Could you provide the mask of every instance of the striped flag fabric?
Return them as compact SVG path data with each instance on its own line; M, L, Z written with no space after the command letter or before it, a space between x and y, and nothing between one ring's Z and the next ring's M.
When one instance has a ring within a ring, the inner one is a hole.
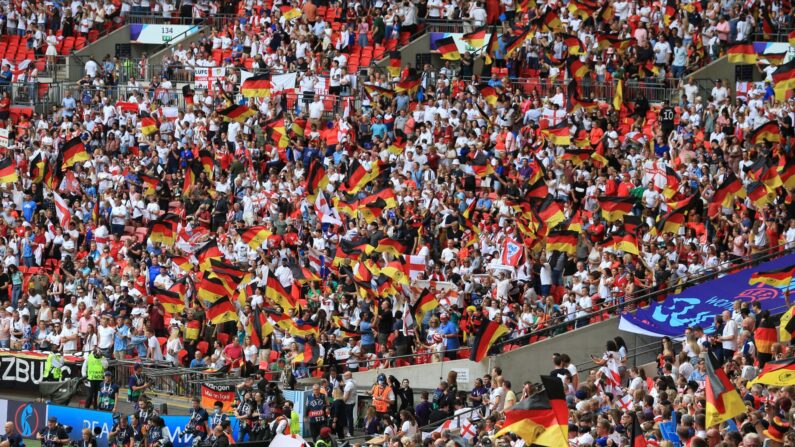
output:
M6 184L18 182L19 178L13 162L10 157L4 157L0 162L0 184Z
M501 337L509 332L508 327L496 321L490 321L481 326L481 330L476 336L473 346L470 352L470 360L472 361L479 362L486 357L491 346Z

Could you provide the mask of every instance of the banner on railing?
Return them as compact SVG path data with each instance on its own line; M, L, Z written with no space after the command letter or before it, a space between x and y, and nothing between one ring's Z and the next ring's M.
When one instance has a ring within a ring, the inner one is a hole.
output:
M48 356L46 353L29 351L0 351L0 382L18 389L36 389L41 382L44 375L45 364ZM80 376L82 359L78 357L70 356L65 356L62 370L64 379Z
M215 83L223 79L226 75L226 69L223 67L196 67L194 72L195 80L195 86L198 88L213 90Z
M113 413L79 408L53 405L47 405L46 418L56 417L59 423L73 427L69 435L70 439L77 441L81 439L81 431L86 428L94 432L95 428L99 428L96 438L98 447L108 447L108 435L113 427ZM175 447L190 447L193 442L193 435L185 433L185 428L189 421L189 416L161 416L165 424L164 437L170 440ZM236 418L230 416L231 427L233 428L233 435L237 440L239 425Z
M756 301L760 303L763 310L785 309L785 302L783 298L785 290L792 289L791 285L780 288L760 283L751 285L749 281L753 273L768 271L795 265L795 253L751 267L738 272L685 289L682 293L667 297L663 302L654 302L649 306L633 313L626 313L621 316L619 329L627 332L655 336L683 337L686 328L700 324L708 333L714 322L714 316L725 310L731 310L735 300L749 302Z
M209 383L201 385L201 399L202 407L206 409L214 408L215 402L221 402L223 405L223 412L232 412L235 399L235 386L230 384L222 385Z

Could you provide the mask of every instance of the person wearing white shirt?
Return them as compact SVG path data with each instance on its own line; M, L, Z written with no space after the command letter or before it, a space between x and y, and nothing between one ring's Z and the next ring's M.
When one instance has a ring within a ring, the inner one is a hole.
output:
M63 354L74 354L77 350L77 343L78 333L77 329L74 325L71 320L67 319L64 324L64 326L59 336L60 340L62 346Z
M101 351L105 355L109 357L112 353L115 331L116 333L116 328L108 325L107 317L103 317L97 330L98 336L98 346Z
M720 338L722 345L725 359L732 359L737 348L737 324L732 318L731 312L727 310L722 312L723 324L723 330Z
M293 280L293 275L291 270L287 264L287 259L283 258L280 266L276 268L274 272L274 276L278 279L280 283L284 288L288 290L292 286Z

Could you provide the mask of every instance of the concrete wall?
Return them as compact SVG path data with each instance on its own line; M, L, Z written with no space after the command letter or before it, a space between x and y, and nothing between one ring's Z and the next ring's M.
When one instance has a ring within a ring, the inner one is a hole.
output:
M478 363L465 359L395 368L375 369L352 374L359 388L369 389L375 382L378 374L382 373L394 376L400 380L408 379L413 389L436 389L441 380L446 380L449 371L454 370L458 371L458 386L461 391L471 391L474 378L481 377L488 372L488 359Z
M548 374L553 368L552 357L554 353L567 353L580 371L594 366L590 359L590 354L600 357L605 350L605 344L607 340L620 335L628 345L629 356L633 356L637 347L643 347L638 351L642 352L650 348L642 348L647 345L656 343L659 339L655 337L638 335L618 330L619 318L613 318L606 321L590 325L564 335L551 338L514 350L491 359L491 365L502 367L503 375L512 382L514 389L519 389L524 381L539 382L539 376ZM640 355L634 361L630 359L629 365L640 365L654 360L657 352L655 345L653 352Z
M423 67L415 67L416 55L428 53L430 52L430 36L428 33L424 33L401 49L401 59L403 66L408 64L415 68L421 69ZM383 60L377 63L380 68L386 69L389 63L389 52L386 52Z

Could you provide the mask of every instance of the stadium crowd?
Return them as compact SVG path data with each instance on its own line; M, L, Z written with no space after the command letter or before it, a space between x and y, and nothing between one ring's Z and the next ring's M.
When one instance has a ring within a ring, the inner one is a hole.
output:
M723 276L742 264L795 246L793 131L793 64L763 66L769 81L733 101L732 86L719 82L705 95L691 79L681 81L678 101L650 102L642 93L629 100L620 91L606 98L597 86L612 79L680 78L758 30L792 27L792 12L777 2L754 17L747 5L609 2L580 19L580 13L511 2L369 4L370 18L346 4L339 29L312 15L316 4L286 5L272 11L244 3L242 24L216 30L189 48L178 46L156 87L130 80L132 94L118 99L91 87L117 64L91 65L81 91L69 94L50 113L13 117L0 106L0 119L8 120L9 145L0 166L3 187L0 226L0 348L136 359L264 377L325 377L309 421L313 438L342 437L352 428L351 372L494 353L592 323L649 302L644 294L706 275ZM629 394L640 408L639 423L660 444L665 442L654 427L678 412L674 430L683 444L742 445L793 445L788 430L791 390L745 386L768 360L792 355L781 346L756 347L751 336L767 316L742 307L717 321L717 340L694 327L680 352L665 342L658 380L647 383L644 371L628 367L621 339L609 341L600 368L581 381L564 354L553 359L568 404L573 407L568 432L577 445L624 445L633 406L618 398ZM496 370L468 396L458 396L454 376L415 408L409 383L379 375L363 430L369 435L384 435L392 447L449 441L443 430L430 441L411 441L418 428L469 406L489 408L477 424L478 442L485 446L508 410L533 394L536 385L525 383L519 396ZM505 19L501 37L485 38L488 83L473 82L474 57L466 51L443 68L409 67L398 59L391 73L351 71L350 54L415 31L424 19L469 19L472 32ZM703 422L706 353L711 351L751 405L732 430L716 430ZM277 389L251 390L236 411L247 412L249 424L287 412ZM211 65L219 55L228 70L226 78L208 89L172 84L175 70ZM298 73L294 93L278 92L263 74L244 81L236 68ZM547 93L509 79L526 75L565 78L569 85ZM505 335L484 348L475 345L490 321L504 325ZM532 39L512 40L510 22L535 24ZM94 20L150 3L95 7ZM349 99L330 106L317 91L319 83ZM7 11L5 31L20 33L9 18L20 12ZM278 419L271 431L284 434L289 421ZM183 105L174 116L164 111L173 102ZM198 6L184 1L178 9L187 14ZM618 369L621 383L604 381ZM84 10L79 1L65 11Z

